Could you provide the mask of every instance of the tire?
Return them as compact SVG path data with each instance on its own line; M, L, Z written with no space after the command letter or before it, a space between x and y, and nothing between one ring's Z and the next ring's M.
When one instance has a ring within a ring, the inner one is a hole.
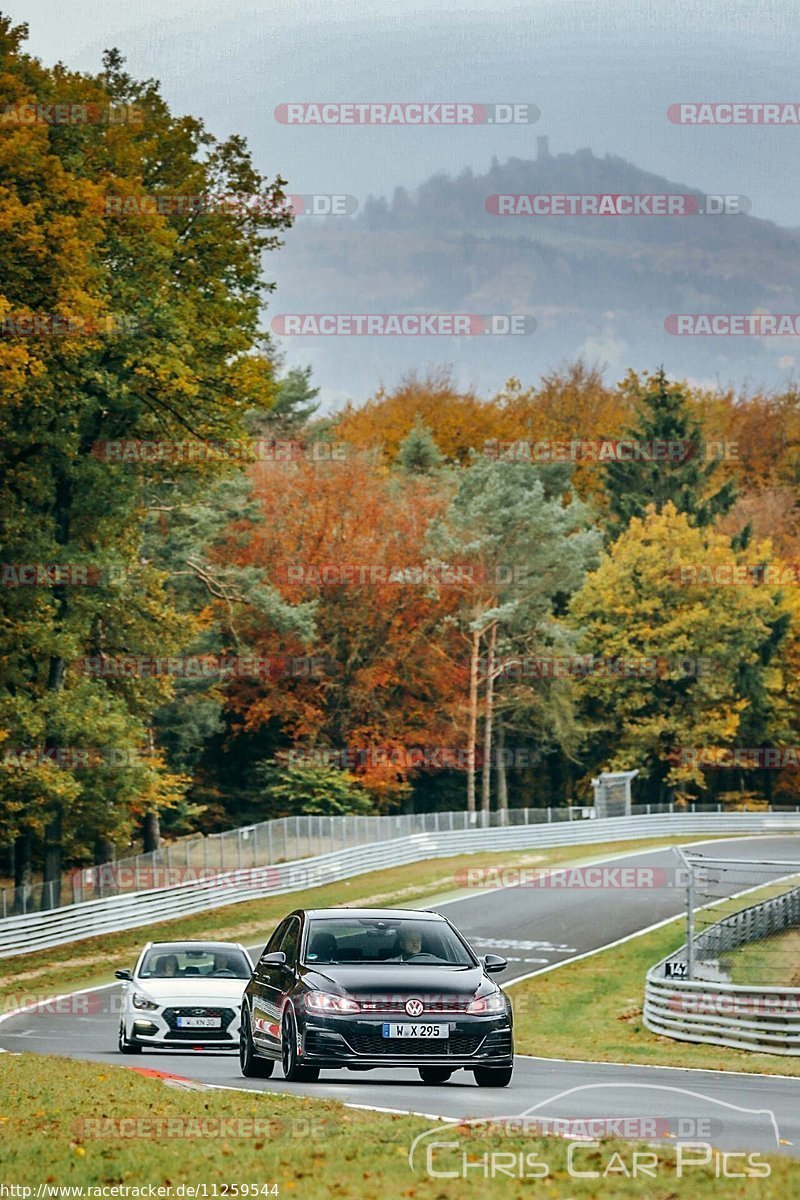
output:
M476 1083L480 1087L505 1087L510 1083L513 1073L513 1066L499 1068L483 1067L478 1067L474 1069L474 1075Z
M272 1075L274 1068L273 1060L257 1057L250 1033L249 1020L246 1009L243 1008L239 1036L239 1057L241 1073L246 1078L268 1078Z
M418 1068L422 1082L426 1084L444 1084L450 1079L452 1072L450 1069L436 1066L427 1066Z
M316 1082L319 1077L319 1067L309 1067L300 1064L297 1052L297 1032L295 1019L291 1010L287 1008L284 1014L281 1030L281 1059L284 1077L289 1082Z
M121 1020L118 1035L118 1049L121 1054L138 1054L142 1052L142 1045L134 1040L128 1040L125 1035L124 1024Z

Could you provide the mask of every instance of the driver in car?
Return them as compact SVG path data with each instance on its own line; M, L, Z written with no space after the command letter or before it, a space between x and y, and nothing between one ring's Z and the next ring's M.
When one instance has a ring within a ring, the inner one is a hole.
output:
M401 930L399 939L400 947L400 959L406 959L411 958L422 953L422 939L420 934L411 928Z
M225 954L218 954L214 956L214 965L213 974L219 974L224 972L232 975L234 972L231 963Z

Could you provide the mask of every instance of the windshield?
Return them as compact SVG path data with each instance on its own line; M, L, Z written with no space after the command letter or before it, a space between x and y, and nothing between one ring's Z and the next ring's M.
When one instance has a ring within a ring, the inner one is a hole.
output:
M359 963L408 963L459 966L476 965L468 950L451 928L444 922L426 920L343 917L310 921L305 959L308 964Z
M147 953L139 973L139 978L166 979L171 978L184 979L193 977L250 979L252 971L250 963L244 953L237 948L223 949L213 947L173 945L154 948Z

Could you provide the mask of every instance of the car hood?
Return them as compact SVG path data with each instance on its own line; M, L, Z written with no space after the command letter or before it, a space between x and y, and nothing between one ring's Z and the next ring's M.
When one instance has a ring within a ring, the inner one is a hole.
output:
M242 995L248 981L244 979L208 979L196 978L187 980L165 979L148 979L136 980L130 985L134 991L139 991L160 1004L211 1003L220 1003L227 1002L236 1006L241 1003Z
M306 976L308 982L324 990L332 983L350 995L363 997L393 995L437 996L443 994L451 994L455 996L472 997L483 982L488 982L482 968L475 966L460 967L408 964L320 965L309 970Z

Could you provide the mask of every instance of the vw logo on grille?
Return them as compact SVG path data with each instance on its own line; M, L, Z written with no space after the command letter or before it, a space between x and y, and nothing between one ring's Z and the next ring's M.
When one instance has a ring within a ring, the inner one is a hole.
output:
M411 998L405 1002L405 1010L409 1016L416 1017L420 1016L424 1010L424 1006L422 1001L416 998Z

